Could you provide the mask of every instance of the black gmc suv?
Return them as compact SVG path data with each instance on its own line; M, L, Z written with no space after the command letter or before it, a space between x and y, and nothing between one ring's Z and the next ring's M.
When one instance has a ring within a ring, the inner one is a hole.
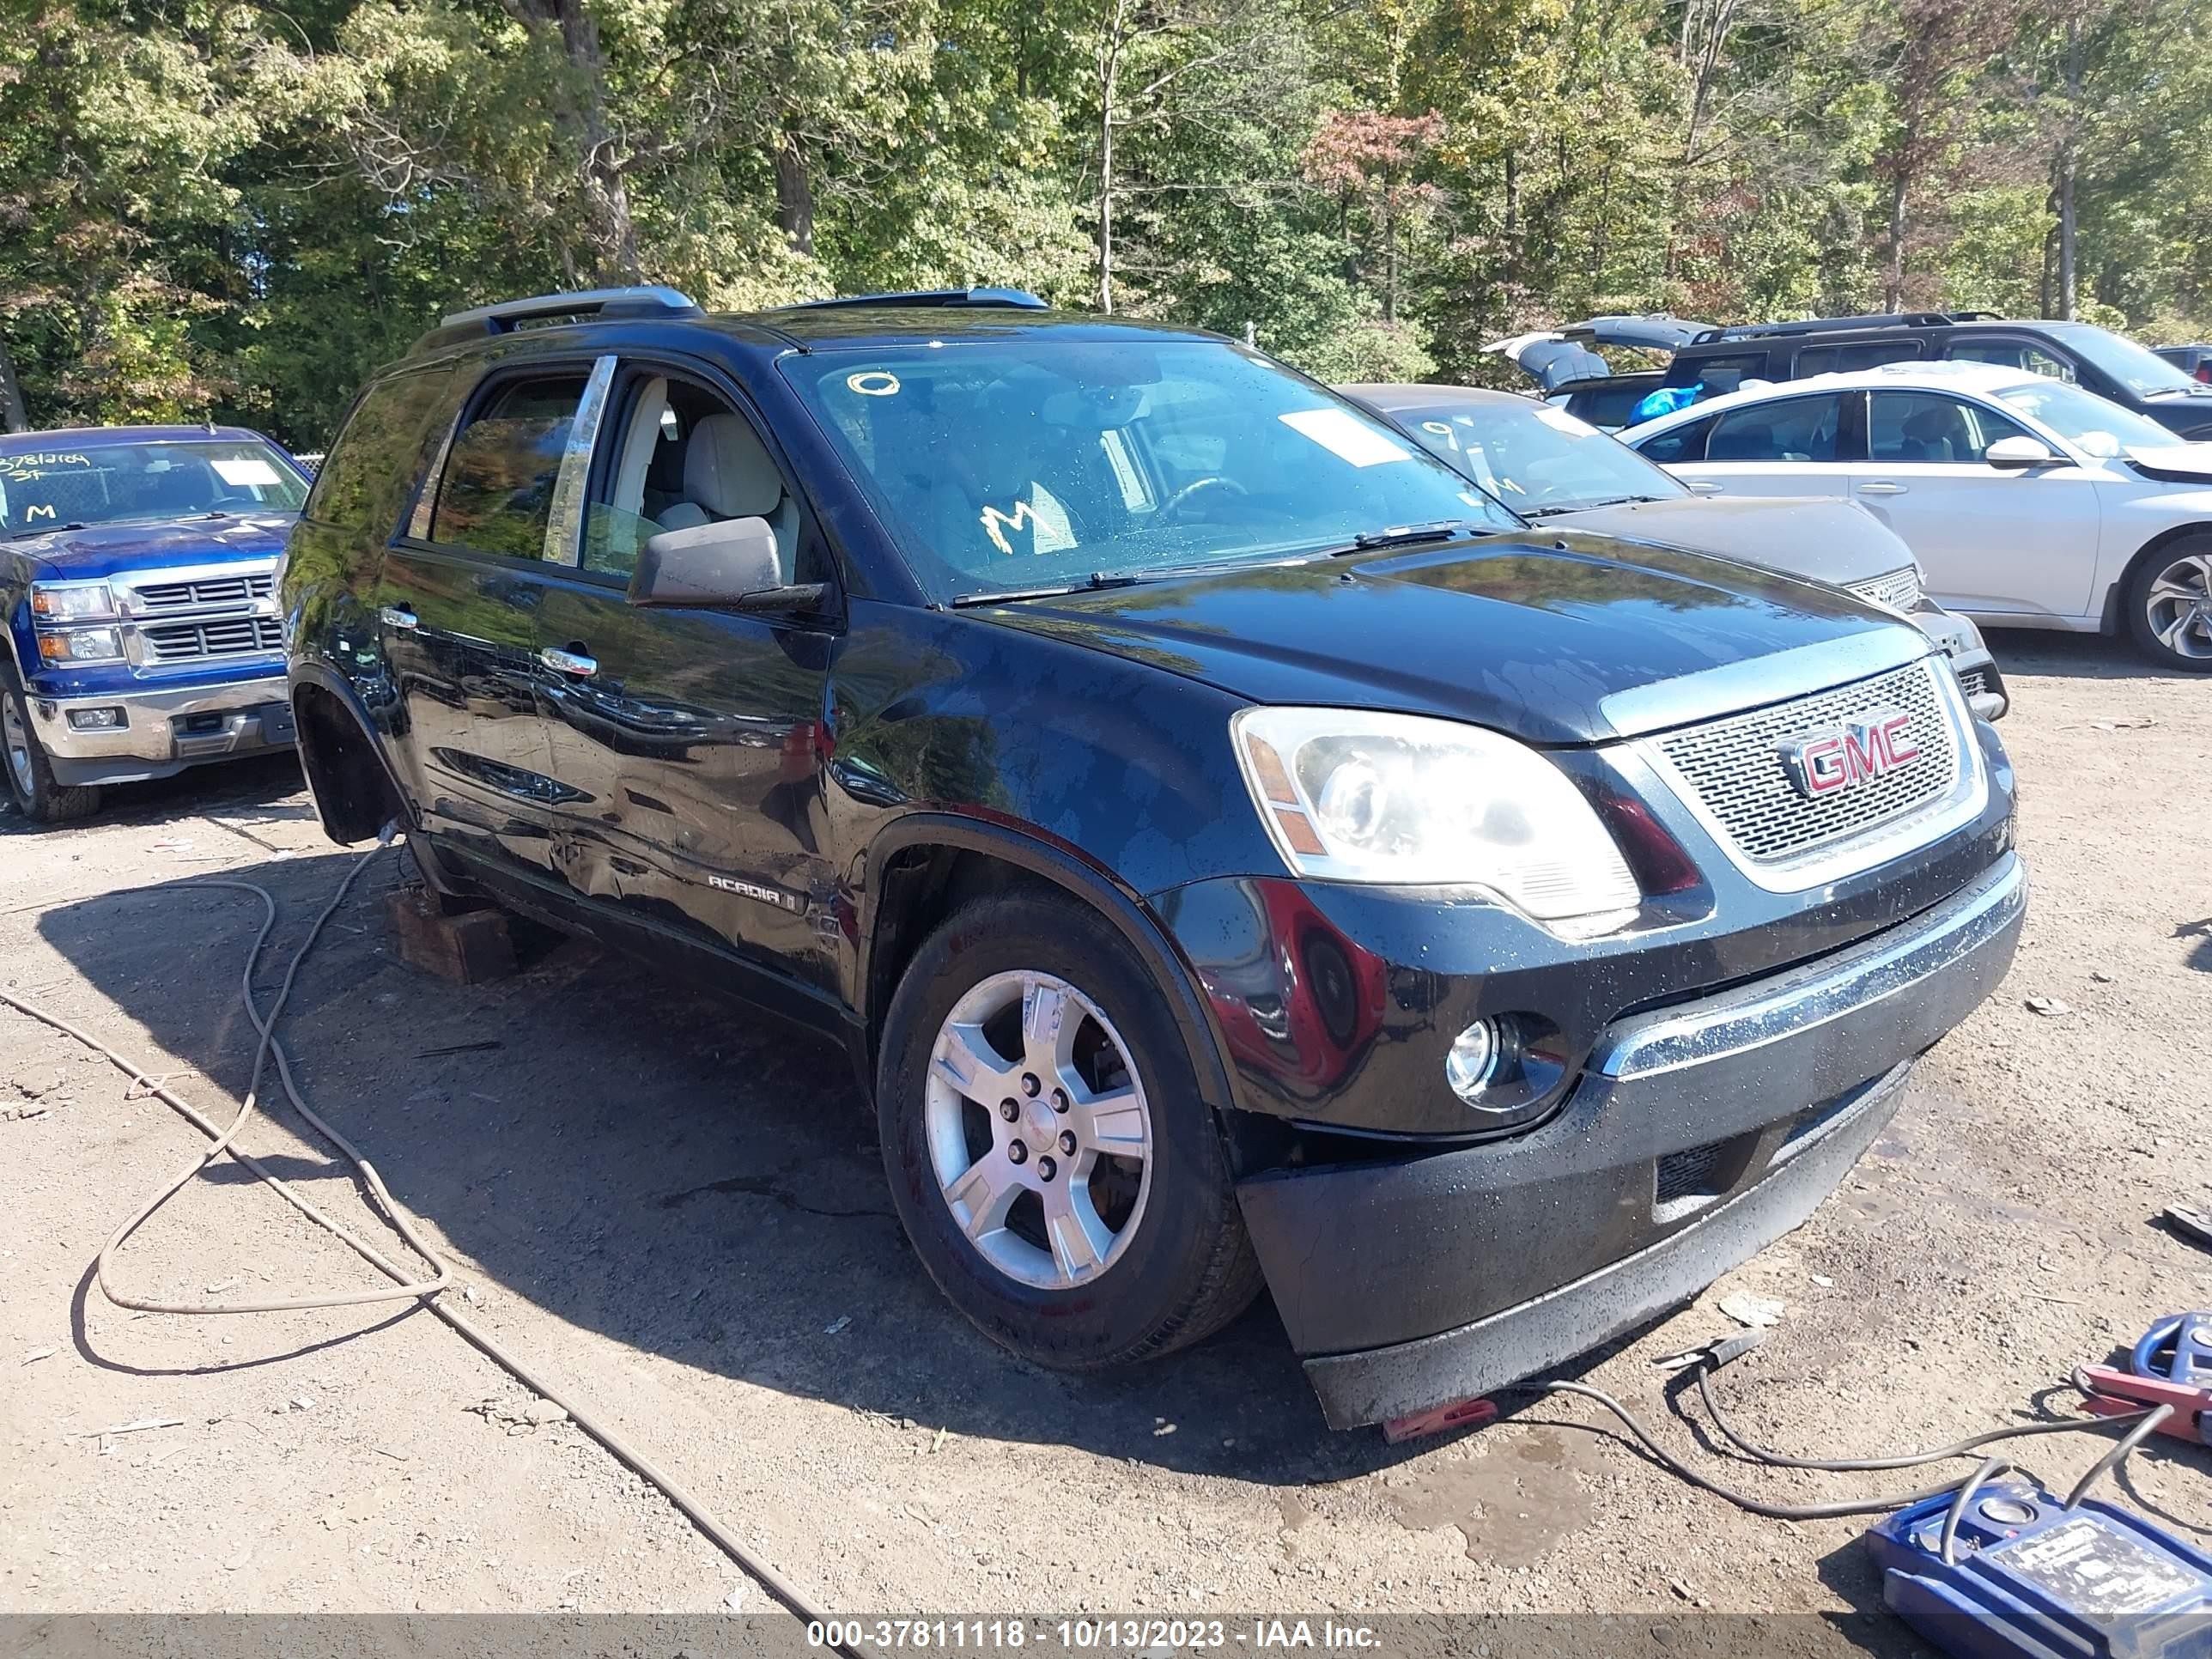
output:
M454 315L369 384L320 471L281 579L300 744L323 823L343 843L398 822L434 887L500 902L743 993L841 1039L874 1103L890 1191L922 1262L957 1308L999 1342L1047 1364L1091 1369L1166 1352L1220 1327L1267 1284L1334 1424L1417 1413L1547 1367L1684 1298L1810 1212L1894 1111L1909 1067L2003 975L2025 913L2007 758L1918 630L1838 589L1677 550L1528 525L1367 414L1243 345L1190 331L1062 313L1005 290L890 296L728 317L653 289L550 296Z

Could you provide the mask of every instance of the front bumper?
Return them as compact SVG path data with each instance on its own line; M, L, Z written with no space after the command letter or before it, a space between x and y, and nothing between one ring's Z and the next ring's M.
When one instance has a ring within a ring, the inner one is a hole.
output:
M33 690L30 702L36 732L59 785L71 787L117 783L169 776L193 764L292 745L295 733L286 678L281 674L246 680L162 690L135 688L105 693L49 697ZM120 708L125 725L82 730L71 723L71 712Z
M1614 1022L1563 1109L1536 1129L1514 1139L1403 1159L1268 1172L1239 1184L1240 1204L1278 1308L1333 1426L1347 1427L1415 1413L1477 1395L1556 1364L1682 1301L1809 1215L1894 1112L1911 1062L1988 996L2010 964L2026 912L2027 878L2017 857L2008 852L1979 878L1923 914L1827 957L1702 998Z
M1976 623L1925 601L1910 614L1910 619L1948 654L1971 711L1979 719L1994 721L2009 711L2008 690Z

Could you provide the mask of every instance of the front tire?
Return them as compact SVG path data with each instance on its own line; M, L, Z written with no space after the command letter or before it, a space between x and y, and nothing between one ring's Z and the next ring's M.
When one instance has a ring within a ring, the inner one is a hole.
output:
M9 799L27 817L36 823L56 824L90 817L100 805L100 792L97 787L63 786L55 781L50 761L39 739L27 696L10 674L0 674L0 772Z
M2212 673L2212 534L2198 533L2166 544L2142 558L2130 575L2124 602L2130 635L2141 653L2166 668L2196 673Z
M1152 976L1121 935L1095 912L1067 897L1028 893L987 898L960 909L922 944L906 970L889 1010L877 1075L880 1142L896 1207L927 1271L955 1305L994 1341L1034 1363L1073 1371L1103 1369L1165 1353L1206 1336L1243 1311L1260 1289L1260 1273L1236 1205L1220 1136L1183 1041Z

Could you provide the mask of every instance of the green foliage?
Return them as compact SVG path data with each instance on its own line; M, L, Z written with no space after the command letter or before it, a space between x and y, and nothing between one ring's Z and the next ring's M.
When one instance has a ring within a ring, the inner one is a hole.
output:
M242 419L302 448L325 444L362 378L453 307L520 292L632 280L672 282L716 307L748 308L836 290L1018 283L1066 306L1097 304L1106 245L1115 309L1243 334L1322 378L1512 380L1485 341L1598 310L1656 310L1735 321L1911 303L2038 313L2063 304L2061 210L2071 191L2077 313L2164 339L2212 336L2212 13L2190 0L33 0L0 43L0 418L17 384L29 420Z

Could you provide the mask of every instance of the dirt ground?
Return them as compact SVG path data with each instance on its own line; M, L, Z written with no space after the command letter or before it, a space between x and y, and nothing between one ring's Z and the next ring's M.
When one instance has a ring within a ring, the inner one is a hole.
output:
M285 1031L310 1098L369 1152L391 1188L453 1255L473 1314L617 1422L820 1602L841 1613L1606 1612L1662 1620L1707 1609L1816 1613L1833 1644L1904 1652L1853 1523L1759 1521L1690 1491L1606 1436L1588 1401L1555 1401L1485 1431L1401 1448L1326 1430L1266 1303L1216 1340L1127 1379L1076 1380L1021 1365L981 1340L939 1298L902 1243L854 1089L836 1051L571 942L551 944L509 981L465 990L419 976L387 949L381 899L404 861L380 854L301 974ZM1785 1304L1767 1346L1718 1379L1739 1423L1771 1445L1831 1455L1927 1445L2070 1402L2057 1382L2164 1313L2212 1303L2211 1257L2152 1224L2164 1204L2206 1201L2212 1058L2212 684L2157 678L2107 643L2014 635L1996 640L2018 705L2002 729L2017 762L2035 890L2027 938L2008 982L1923 1065L1893 1129L1812 1222L1585 1373L1639 1407L1678 1451L1706 1455L1692 1396L1671 1401L1649 1360L1734 1328L1717 1304L1743 1291ZM570 1423L532 1423L526 1392L419 1309L195 1318L125 1314L92 1285L89 1264L108 1230L202 1143L186 1123L62 1037L0 1007L0 1612L716 1611L768 1607L764 1592ZM179 890L216 872L266 884L286 906L272 952L279 967L351 857L324 842L294 770L279 759L118 791L103 817L62 832L0 817L0 981L137 1056L213 1115L230 1115L254 1047L235 992L258 908L245 896ZM189 1188L125 1249L121 1278L150 1293L243 1295L376 1283L364 1266L228 1163ZM2200 1543L2212 1537L2203 1452L2160 1439L2129 1466L2125 1498ZM243 1144L339 1212L373 1226L345 1170L280 1106ZM1768 1496L1808 1499L1894 1489L1911 1477L1793 1474L1713 1462L1713 1472ZM2100 1443L2059 1435L2022 1454L2047 1482L2069 1483Z

